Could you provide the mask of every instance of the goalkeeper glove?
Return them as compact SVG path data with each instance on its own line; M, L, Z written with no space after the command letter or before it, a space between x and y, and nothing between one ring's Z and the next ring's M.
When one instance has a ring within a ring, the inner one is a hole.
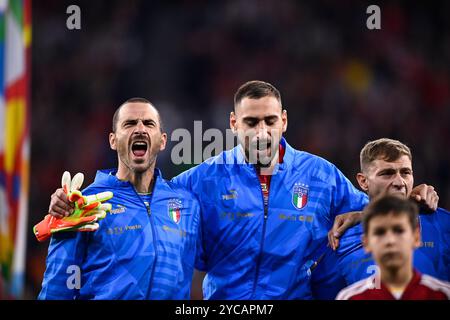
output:
M54 233L64 231L96 231L99 227L98 221L106 217L106 212L111 210L111 204L103 202L113 198L113 192L103 192L93 195L87 196L83 196L79 189L83 183L84 178L83 174L78 173L71 179L70 173L66 171L63 175L62 180L62 187L67 196L68 200L74 204L74 211L70 216L62 218L57 218L47 214L44 219L32 228L37 239L41 242L46 240Z

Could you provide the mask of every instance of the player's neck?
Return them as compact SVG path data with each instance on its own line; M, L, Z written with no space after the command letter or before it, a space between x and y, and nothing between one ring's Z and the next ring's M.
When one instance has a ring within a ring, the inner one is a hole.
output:
M130 180L130 181L133 185L138 193L144 193L151 192L153 187L153 182L154 170L152 167L152 171L148 170L144 173L141 174L135 173L134 174Z
M407 287L413 276L413 270L410 263L397 269L393 269L381 268L381 280L384 285L391 291L398 290L403 290Z
M149 169L143 172L138 172L130 170L118 170L116 176L119 180L128 181L132 184L138 193L146 193L151 191L153 187L152 183L154 175L155 162Z
M265 167L256 165L256 169L258 174L261 175L272 175L273 172L275 167L275 163L274 163L269 166L270 167Z
M256 169L259 175L272 175L273 172L276 165L279 161L279 152L277 152L277 153L273 158L269 166L262 166L257 164L256 167Z

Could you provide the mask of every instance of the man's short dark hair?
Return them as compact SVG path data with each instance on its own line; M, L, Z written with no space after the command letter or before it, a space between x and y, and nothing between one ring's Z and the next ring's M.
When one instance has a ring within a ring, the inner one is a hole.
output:
M414 231L418 226L418 207L416 203L408 199L390 195L386 195L378 198L370 202L368 206L364 209L362 222L365 236L367 235L369 230L369 224L371 220L375 217L380 216L385 216L389 214L397 215L407 215L411 226Z
M412 162L412 156L411 151L409 147L397 140L386 138L383 138L368 142L363 148L360 153L360 163L361 171L365 172L372 162L376 160L382 160L390 162L398 160L401 156L406 155Z
M253 80L245 83L238 89L234 96L234 104L235 108L244 98L257 99L262 98L268 96L272 96L276 98L281 104L281 97L280 93L274 86L269 83L257 80Z
M127 100L120 105L116 110L113 116L112 123L112 132L116 132L119 114L120 111L123 106L128 103L145 103L151 105L157 111L158 119L160 126L161 133L162 132L164 132L163 127L163 125L159 112L150 101L144 98L140 97L135 97Z

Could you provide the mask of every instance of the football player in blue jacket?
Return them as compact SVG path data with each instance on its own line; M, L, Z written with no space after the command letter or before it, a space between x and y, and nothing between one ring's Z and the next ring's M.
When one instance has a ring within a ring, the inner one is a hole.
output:
M239 145L232 150L226 151L181 174L172 180L194 192L198 196L202 209L201 240L202 246L198 249L197 269L206 273L203 283L203 297L209 299L333 299L343 285L332 270L313 272L318 264L333 265L335 258L326 248L326 236L338 214L362 208L368 201L368 197L354 187L348 179L333 164L318 156L292 148L282 136L286 130L288 122L287 111L283 109L280 93L273 85L262 81L251 81L242 85L237 91L234 98L234 110L230 115L230 127L238 137Z
M357 174L357 179L360 186L372 199L384 194L396 195L402 197L409 197L414 181L412 165L412 155L410 149L404 144L396 140L384 138L367 143L363 148L360 155L361 172ZM413 261L414 267L422 273L430 275L442 280L449 281L450 269L450 214L446 209L438 208L431 212L422 210L419 216L419 225L422 242L420 247L415 251ZM338 257L338 270L348 285L368 277L376 271L375 263L371 255L363 250L361 237L363 233L362 224L357 224L346 231L341 238L336 253Z
M196 243L200 219L198 202L193 194L163 178L160 171L155 168L157 154L165 148L167 136L162 129L159 113L149 101L141 98L134 98L127 101L118 108L113 119L113 131L109 136L110 147L118 152L118 168L98 171L94 182L83 191L84 196L104 191L112 191L114 196L110 201L113 210L99 223L99 229L94 232L58 232L53 235L48 250L47 264L39 299L189 299L196 249ZM63 190L56 190L57 197L52 197L51 214L63 216L69 209Z
M235 96L235 109L230 115L230 127L238 136L239 145L212 158L174 178L175 182L184 186L196 194L202 207L201 246L196 268L207 273L203 283L203 294L206 299L312 299L312 271L323 252L328 232L337 214L357 209L367 203L367 196L355 188L351 183L334 165L320 157L292 148L282 136L287 127L287 113L282 106L280 92L270 84L260 81L251 81L241 86Z

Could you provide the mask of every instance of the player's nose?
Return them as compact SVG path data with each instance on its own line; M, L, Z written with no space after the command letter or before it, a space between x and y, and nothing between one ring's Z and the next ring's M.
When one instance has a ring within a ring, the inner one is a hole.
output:
M398 173L397 172L393 178L392 183L392 184L397 187L404 187L405 185L405 181L399 172Z
M136 125L135 128L134 133L140 133L145 132L145 126L141 120L139 120Z
M260 121L258 125L256 135L258 139L265 139L269 137L270 135L268 126L266 125L264 121Z

